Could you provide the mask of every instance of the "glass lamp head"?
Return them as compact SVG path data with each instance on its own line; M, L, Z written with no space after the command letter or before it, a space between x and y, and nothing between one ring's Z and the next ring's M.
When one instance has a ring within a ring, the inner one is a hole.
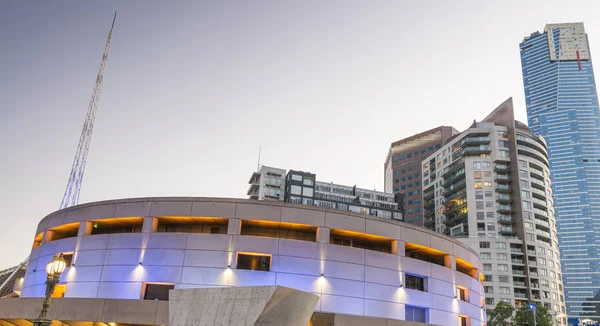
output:
M51 277L49 276L59 277L66 267L66 262L64 258L62 253L59 253L54 256L53 260L48 263L46 267L46 271L48 276Z

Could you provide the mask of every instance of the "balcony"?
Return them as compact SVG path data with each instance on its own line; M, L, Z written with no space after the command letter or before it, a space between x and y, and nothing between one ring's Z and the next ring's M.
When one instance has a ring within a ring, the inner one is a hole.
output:
M512 227L502 226L499 232L500 234L505 235L511 235L515 234L515 232Z
M532 277L538 278L538 273L536 272L529 272L529 276Z
M464 189L466 185L466 181L463 179L453 184L448 187L445 187L444 190L445 193L449 193L457 191L461 189Z
M446 177L450 176L453 172L460 170L459 169L464 167L464 158L462 158L454 162L449 166L445 168L442 172L442 177L446 178Z
M537 262L536 261L528 260L528 266L537 266Z
M513 212L513 210L512 206L508 205L499 205L496 207L496 211L501 214L509 214Z
M550 228L550 224L547 222L543 220L536 218L535 221L536 224L544 226L548 228Z
M449 196L444 199L445 202L449 202L455 199L464 197L465 195L466 197L466 191L461 191L459 192L453 193Z
M497 192L504 193L508 193L512 191L511 187L507 185L497 185L495 189L496 189Z
M539 209L535 208L534 209L534 214L536 214L545 218L548 218L549 217L548 213L544 210Z
M429 208L424 209L424 213L423 211L425 217L434 217L435 215L435 209Z
M513 258L512 260L511 258L511 262L514 264L517 264L524 265L524 263L522 259L517 259Z
M498 222L501 224L513 224L515 222L512 216L506 215L500 215L498 218Z
M535 230L537 235L545 237L549 239L551 239L551 234L548 232L538 229Z
M430 227L435 225L435 218L425 218L424 223L424 224L426 227Z
M524 271L520 270L514 270L513 268L512 273L514 275L520 275L524 276L525 275Z
M450 214L445 214L446 218L444 221L444 224L447 225L451 225L455 224L462 219L463 219L467 218L468 214L467 212L462 212L464 213Z
M542 172L535 170L530 170L529 172L531 177L542 181L544 180L544 177Z
M525 282L515 281L513 281L513 286L517 287L521 287L526 288Z
M503 204L508 204L512 202L513 200L511 196L507 195L499 195L497 196L496 197L496 201Z
M498 164L495 164L494 171L497 172L506 172L510 171L510 169L509 165L500 163L496 163Z
M527 298L527 295L524 293L514 293L514 296L518 298Z
M536 251L534 250L527 250L527 254L530 255L537 255Z
M451 213L458 212L467 207L468 202L465 200L461 203L454 201L450 201L446 208L446 212Z
M461 140L460 144L462 147L466 147L470 145L487 144L491 143L490 142L490 137L485 136L482 136L478 137L466 137Z
M510 182L510 177L508 175L504 174L499 174L495 177L495 181L498 183L506 183Z
M464 171L459 172L461 173L454 174L449 177L445 178L443 184L444 187L447 187L453 183L454 183L457 181L465 178L465 174Z
M538 289L539 289L539 284L535 283L532 283L530 284L531 288Z
M423 198L424 200L428 200L434 198L435 194L434 191L429 192L428 190L428 192L424 192L423 194Z
M528 146L522 145L517 145L518 152L519 154L532 157L546 164L548 164L548 159L545 154L538 150Z
M480 146L466 147L462 150L464 156L471 155L477 155L487 153L491 153L491 147L488 145L478 145Z
M535 206L539 206L539 208L543 209L547 209L548 204L547 203L545 200L541 200L534 198L532 198L533 203Z
M523 252L521 248L517 248L511 247L510 250L513 253L523 254Z
M544 190L545 190L545 185L544 181L542 181L535 179L530 179L531 185L539 189Z
M423 204L423 207L426 208L430 208L435 207L435 200L431 199L429 200L425 200Z
M532 188L531 191L534 197L537 198L544 200L546 200L546 193L545 191L534 188Z

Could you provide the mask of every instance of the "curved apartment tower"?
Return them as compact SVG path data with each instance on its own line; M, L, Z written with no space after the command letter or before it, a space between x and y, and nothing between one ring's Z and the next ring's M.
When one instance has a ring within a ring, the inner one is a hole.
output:
M565 304L561 273L559 252L546 143L542 137L535 136L526 125L514 120L512 99L508 99L481 122L474 122L468 129L451 139L439 150L423 161L423 193L426 227L460 240L478 251L483 263L484 285L487 308L493 308L501 299L517 306L532 302L541 302L550 309L558 325L566 325Z

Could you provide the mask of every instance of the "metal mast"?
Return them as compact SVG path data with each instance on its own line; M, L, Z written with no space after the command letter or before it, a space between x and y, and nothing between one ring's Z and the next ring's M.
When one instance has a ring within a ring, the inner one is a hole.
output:
M109 32L96 82L89 105L79 142L67 185L60 208L64 208L78 204L80 190L91 140L94 123L103 83L104 74L109 53L113 29L117 12L115 12L111 28Z

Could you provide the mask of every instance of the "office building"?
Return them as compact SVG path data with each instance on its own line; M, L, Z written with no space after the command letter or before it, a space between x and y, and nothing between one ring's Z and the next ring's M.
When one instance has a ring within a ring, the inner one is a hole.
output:
M453 128L445 126L441 126L395 142L391 144L384 165L384 188L387 193L401 193L404 197L403 205L405 222L416 225L423 226L423 208L421 200L421 161L435 151L437 151L450 137L459 132Z
M293 170L289 170L286 176L286 170L263 166L260 171L253 174L250 180L249 199L278 200L298 204L321 207L370 215L388 219L403 220L402 195L398 193L394 194L373 190L364 189L356 187L318 181L315 173ZM265 171L270 171L271 176L264 178ZM261 198L260 194L272 194Z
M542 32L535 32L525 38L520 45L523 76L528 122L534 134L543 136L547 143L550 167L552 178L564 283L568 315L573 318L582 317L600 320L597 297L600 290L600 237L596 236L600 228L600 119L597 93L588 41L583 23L547 24Z
M23 280L19 284L20 298L0 299L0 324L26 325L39 314L46 288L46 264L58 253L65 255L67 265L53 293L49 317L58 324L81 325L103 324L118 325L173 325L174 310L183 308L189 321L192 313L176 303L185 298L170 290L201 288L239 288L258 286L283 286L319 295L310 326L381 324L411 326L429 324L482 326L485 322L481 278L482 263L475 251L459 241L425 229L397 221L357 213L282 202L241 199L161 197L113 200L83 204L53 212L41 220L36 230L29 263ZM275 309L292 304L290 296L281 296L268 307ZM203 311L215 311L205 300L194 301L196 315ZM239 300L239 315L244 314L260 302L244 306L245 300ZM206 293L206 289L198 289L189 294L196 296ZM214 297L216 303L224 298Z
M423 161L423 194L426 227L459 240L477 250L483 262L484 284L487 308L492 308L500 301L505 301L518 307L531 302L539 302L548 307L558 325L566 325L565 302L561 277L559 248L556 229L546 144L542 137L534 135L526 125L514 120L512 99L508 99L480 122L474 122L468 129L453 137L441 148Z

